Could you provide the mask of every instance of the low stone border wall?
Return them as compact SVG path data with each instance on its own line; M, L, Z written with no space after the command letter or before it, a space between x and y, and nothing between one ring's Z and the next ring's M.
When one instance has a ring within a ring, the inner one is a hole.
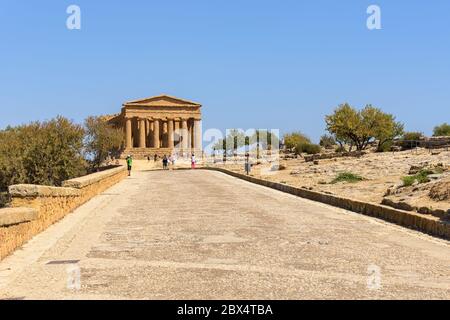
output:
M118 182L127 176L127 172L126 167L122 166L63 182L63 187L56 187L33 185L14 185L9 187L9 193L11 197L10 208L0 209L0 260L12 252L34 236L41 232L90 199Z
M409 204L405 202L401 201L395 201L391 199L387 198L382 199L382 204L387 206L406 211L411 212L418 212L418 213L431 215L441 219L446 219L444 218L450 217L450 209L446 211L442 209L434 209L426 207L420 207L412 206Z
M355 200L324 193L303 188L299 188L275 182L256 178L224 169L211 167L205 167L201 169L217 171L257 184L284 192L311 200L320 202L351 211L378 218L409 228L416 230L435 236L447 239L450 239L450 222L431 216L427 216L413 212L409 212L382 205Z

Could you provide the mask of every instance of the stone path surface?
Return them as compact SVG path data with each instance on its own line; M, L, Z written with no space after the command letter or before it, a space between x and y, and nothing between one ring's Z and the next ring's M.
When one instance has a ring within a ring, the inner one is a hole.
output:
M62 220L34 238L23 247L0 263L0 298L9 299L349 299L407 298L450 299L450 243L372 218L313 202L239 180L218 172L187 170L183 171L157 171L137 172L90 201Z

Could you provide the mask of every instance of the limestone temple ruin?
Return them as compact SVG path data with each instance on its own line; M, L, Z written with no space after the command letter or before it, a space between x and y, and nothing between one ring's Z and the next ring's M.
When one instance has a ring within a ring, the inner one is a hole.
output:
M194 152L198 157L202 154L202 143L201 104L167 95L156 96L127 102L124 103L120 114L108 118L108 122L119 128L123 129L125 139L125 147L122 153L121 157L125 157L129 154L138 159L142 159L148 157L152 157L156 154L159 156L175 154L179 157L188 156Z

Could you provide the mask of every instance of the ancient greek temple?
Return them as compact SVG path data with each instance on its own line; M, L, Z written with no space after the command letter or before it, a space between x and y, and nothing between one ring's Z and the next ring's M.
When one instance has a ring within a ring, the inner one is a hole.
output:
M161 95L148 98L126 102L124 103L120 114L109 119L108 121L118 127L122 128L124 132L125 148L122 154L122 157L129 154L136 158L142 158L153 157L155 154L159 156L175 154L179 157L188 156L194 152L198 157L202 152L202 136L201 113L201 104L167 95Z

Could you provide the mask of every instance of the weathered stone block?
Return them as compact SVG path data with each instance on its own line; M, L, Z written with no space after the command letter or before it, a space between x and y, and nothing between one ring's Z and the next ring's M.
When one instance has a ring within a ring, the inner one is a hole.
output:
M19 184L17 185L13 185L9 187L9 193L11 197L29 198L42 197L59 197L78 196L80 195L80 191L73 188L66 188L46 186L26 184Z
M79 189L84 188L88 186L99 182L105 179L113 176L122 172L126 171L126 168L123 166L114 168L85 176L69 180L63 182L63 187L69 187Z
M0 227L8 226L31 221L38 219L38 210L31 208L4 208L0 210Z

